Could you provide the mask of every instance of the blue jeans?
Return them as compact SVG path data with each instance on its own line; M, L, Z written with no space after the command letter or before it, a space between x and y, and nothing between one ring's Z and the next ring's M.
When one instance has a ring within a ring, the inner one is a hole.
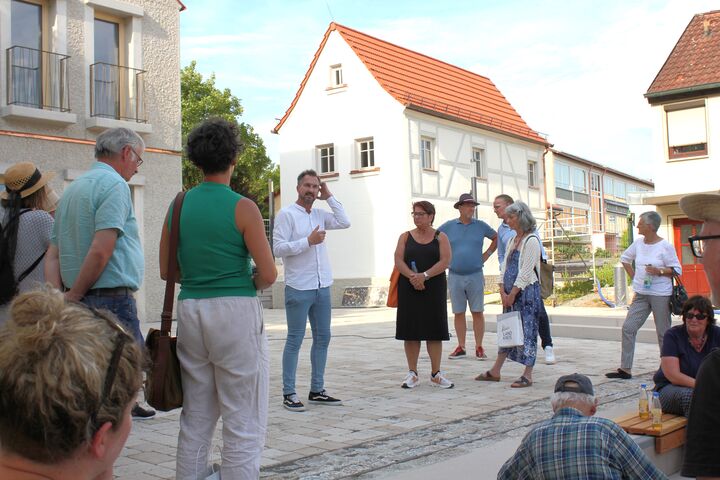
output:
M289 394L296 393L295 386L296 373L299 353L305 333L307 321L309 317L312 334L311 361L311 379L310 392L321 392L324 388L324 374L331 335L330 327L331 319L331 300L329 287L312 290L298 290L286 285L285 290L285 306L288 331L282 359L283 373L283 394Z
M81 300L84 304L92 308L108 310L114 314L122 324L141 346L145 344L140 329L139 321L137 313L136 301L132 295L115 295L109 296L87 295Z

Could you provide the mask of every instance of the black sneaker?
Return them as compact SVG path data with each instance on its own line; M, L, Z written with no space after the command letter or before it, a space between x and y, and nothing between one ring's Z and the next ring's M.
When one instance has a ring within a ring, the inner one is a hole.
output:
M324 389L320 392L310 392L308 399L309 403L319 404L326 405L342 405L342 401L327 394L326 390Z
M140 404L136 403L132 408L131 413L131 417L138 419L145 419L154 417L156 415L156 411L151 408L143 408Z
M283 395L283 407L291 411L305 411L305 405L300 401L298 396L294 393L285 395Z

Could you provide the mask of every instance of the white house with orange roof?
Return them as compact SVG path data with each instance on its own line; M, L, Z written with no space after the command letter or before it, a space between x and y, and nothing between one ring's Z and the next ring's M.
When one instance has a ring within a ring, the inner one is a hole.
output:
M645 94L655 116L654 131L654 147L656 162L653 169L656 193L637 196L638 210L656 209L663 219L660 234L674 244L683 269L682 278L688 293L709 295L710 289L702 266L692 254L687 238L697 233L700 222L688 219L680 209L677 203L682 196L692 193L717 192L720 187L720 81L720 10L694 15Z
M333 305L340 305L346 287L386 287L398 236L413 226L410 214L412 201L430 200L437 208L436 225L458 215L453 206L461 193L474 192L479 203L478 216L495 228L499 223L490 206L495 196L503 192L529 204L538 219L545 219L543 154L549 143L537 132L532 130L489 78L331 22L290 106L272 132L279 134L279 157L283 206L295 201L296 176L304 169L314 168L345 208L352 222L351 229L329 232L326 239L334 275ZM486 276L498 274L497 261L494 256L486 266ZM274 305L282 306L282 282L274 288Z

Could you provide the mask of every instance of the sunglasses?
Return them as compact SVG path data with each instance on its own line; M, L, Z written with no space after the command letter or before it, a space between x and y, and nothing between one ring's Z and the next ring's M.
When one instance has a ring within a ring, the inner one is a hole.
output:
M109 312L90 307L88 307L93 313L97 317L105 321L117 334L115 337L114 348L111 355L103 384L103 388L99 403L91 416L91 423L97 427L97 417L102 407L106 402L112 390L119 366L125 344L135 341L132 336L122 325L121 326Z
M697 319L698 321L702 321L707 319L708 317L709 316L703 313L698 313L696 314L688 312L683 317L687 320Z

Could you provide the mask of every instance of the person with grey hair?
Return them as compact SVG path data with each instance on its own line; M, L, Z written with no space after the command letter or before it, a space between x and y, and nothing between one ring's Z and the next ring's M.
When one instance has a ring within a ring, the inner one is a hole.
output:
M680 262L673 246L657 234L662 220L657 212L649 211L641 214L637 226L639 236L622 255L620 259L626 272L632 280L634 296L622 328L622 344L620 368L605 374L607 378L630 379L637 333L652 312L660 350L662 351L663 338L671 323L669 302L672 291L672 277L682 275Z
M557 480L589 478L667 479L666 475L653 464L630 436L611 420L595 417L598 403L591 381L587 376L577 373L559 377L550 401L554 412L553 418L540 423L525 436L516 452L502 467L497 476L498 480L521 479L526 480L551 478Z
M143 345L134 293L140 288L144 275L144 257L128 181L138 172L145 149L144 141L136 132L123 128L114 128L101 133L96 139L95 154L96 161L89 170L72 182L65 190L56 211L55 220L45 261L45 279L57 288L65 291L66 300L79 301L93 308L106 309L114 313L139 344ZM146 418L155 415L155 411L136 404L132 410L133 417Z
M499 287L504 311L520 311L524 334L524 344L518 347L506 348L499 348L496 360L492 368L476 377L477 381L500 381L500 372L507 357L525 366L523 374L511 384L511 388L524 388L532 386L532 373L536 359L537 351L538 320L541 310L542 301L540 293L539 276L541 257L541 240L534 233L536 222L528 206L524 203L517 201L505 209L506 221L516 234L508 246L507 252L501 268L501 280Z

